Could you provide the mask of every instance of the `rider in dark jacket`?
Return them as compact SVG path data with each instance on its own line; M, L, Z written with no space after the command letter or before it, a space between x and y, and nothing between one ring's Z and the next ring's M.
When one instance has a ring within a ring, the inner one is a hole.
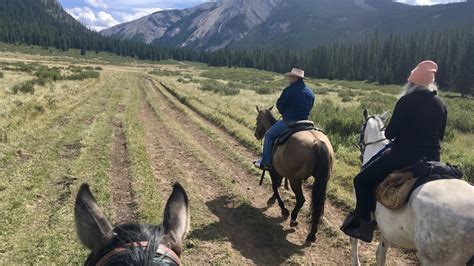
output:
M289 80L290 85L284 89L281 95L277 101L277 107L284 120L277 121L265 134L262 159L254 162L255 166L261 169L267 169L270 167L271 155L273 148L273 144L276 139L290 128L287 127L289 123L308 119L315 100L314 92L304 84L304 71L299 69L294 68L292 71L286 74Z
M432 61L423 61L413 70L409 78L404 95L397 103L390 122L385 131L386 138L394 140L394 144L389 153L373 161L358 174L354 179L355 190L357 199L356 208L354 214L350 214L341 228L344 233L367 242L371 242L375 225L371 220L371 212L375 206L375 200L373 195L375 186L383 181L393 171L412 165L421 160L440 161L440 142L444 137L447 119L447 110L445 105L437 94L437 90L434 84L437 65Z

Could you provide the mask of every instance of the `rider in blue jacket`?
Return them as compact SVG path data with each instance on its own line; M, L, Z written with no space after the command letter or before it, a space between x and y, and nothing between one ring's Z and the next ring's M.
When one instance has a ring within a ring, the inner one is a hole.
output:
M261 169L269 169L271 161L271 155L273 148L273 144L276 139L277 138L289 129L288 124L296 121L307 120L314 104L315 98L313 91L304 84L304 71L299 69L293 68L291 72L284 75L288 77L290 86L284 89L277 102L277 108L283 119L275 123L265 134L262 159L255 162L255 166Z

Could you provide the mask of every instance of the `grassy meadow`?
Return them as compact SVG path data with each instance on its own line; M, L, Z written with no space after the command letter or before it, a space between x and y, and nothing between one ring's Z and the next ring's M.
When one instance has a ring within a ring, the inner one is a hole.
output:
M166 61L152 63L100 53L89 53L82 58L77 51L63 52L35 47L0 44L0 190L0 264L80 264L88 254L76 237L73 216L74 199L80 183L88 182L106 214L114 224L120 222L123 209L139 221L158 224L162 218L163 206L173 182L178 181L184 185L191 199L192 230L185 246L183 263L212 264L309 264L313 263L346 264L350 262L349 242L337 229L345 213L353 205L352 179L360 167L359 153L355 145L363 121L362 110L367 107L372 114L392 110L401 90L400 86L382 86L361 82L308 79L308 84L318 97L310 118L329 135L336 152L335 170L329 186L328 218L324 221L315 246L302 249L308 217L308 202L303 209L302 226L291 235L286 230L288 225L278 220L279 214L277 207L268 208L265 201L270 195L270 186L258 187L259 172L250 163L260 154L261 144L254 136L256 106L269 107L274 104L286 82L282 76L275 73L250 69L211 68L199 63ZM464 99L453 93L441 93L449 108L448 134L443 146L443 161L459 165L470 181L474 181L474 104L473 99ZM133 204L119 205L116 189L124 190L132 198ZM373 264L375 244L361 253L364 262ZM125 167L126 179L119 179L113 171L118 166ZM390 263L407 263L397 250ZM126 158L116 158L117 143L125 150ZM292 192L283 192L289 204L295 204ZM117 142L119 134L125 137L124 145ZM118 160L127 165L115 165Z

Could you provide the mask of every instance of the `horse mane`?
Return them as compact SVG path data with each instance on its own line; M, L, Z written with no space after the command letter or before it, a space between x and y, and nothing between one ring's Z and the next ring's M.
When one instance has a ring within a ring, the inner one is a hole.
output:
M266 109L265 111L268 111L263 113L266 114L266 118L268 119L271 124L272 125L276 123L277 121L277 119L276 119L271 111L271 110Z
M109 260L107 264L145 265L151 265L156 264L155 257L156 251L164 237L164 230L163 226L134 224L123 224L114 228L113 232L117 234L103 250L94 256L95 259L99 259L106 254L116 248L122 247L127 249L130 251L127 255L118 256ZM145 247L132 247L127 244L131 243L140 242L142 241L148 241L148 245ZM86 266L93 262L91 256L86 263Z

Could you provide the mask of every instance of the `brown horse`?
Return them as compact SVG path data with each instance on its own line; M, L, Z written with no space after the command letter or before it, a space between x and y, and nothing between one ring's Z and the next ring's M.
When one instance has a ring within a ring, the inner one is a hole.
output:
M324 207L326 196L327 185L331 174L334 156L333 148L327 136L321 132L316 130L298 132L294 134L283 144L275 147L272 157L272 166L270 172L272 181L273 195L269 201L277 200L282 212L285 217L289 215L289 211L286 209L278 191L284 176L289 180L291 188L296 196L296 204L291 214L291 219L290 226L294 227L298 226L297 217L305 201L302 189L302 182L312 176L316 177L312 189L312 219L310 231L306 241L311 242L316 241L316 234L319 224L324 212ZM257 107L258 115L255 136L260 141L273 124L277 122L271 111L273 107L268 109L261 109Z

